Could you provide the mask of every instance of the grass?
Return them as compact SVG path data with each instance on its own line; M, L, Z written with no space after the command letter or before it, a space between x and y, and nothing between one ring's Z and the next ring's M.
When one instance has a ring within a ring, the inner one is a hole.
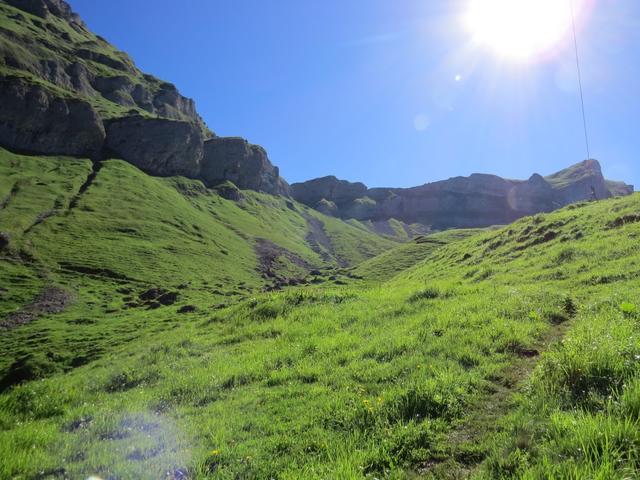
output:
M482 232L482 229L467 229L465 230L451 230L417 237L409 242L400 245L375 257L361 263L353 270L356 274L368 279L379 281L388 280L403 271L423 261L431 256L435 250L452 242L456 242L465 238Z
M123 161L106 161L85 193L78 197L78 192L92 170L90 161L53 157L25 157L0 150L0 230L10 236L9 250L0 255L0 280L3 288L0 316L4 317L21 310L48 285L57 285L73 293L77 300L67 311L59 315L44 328L37 322L3 332L4 351L0 361L0 376L5 375L10 364L28 355L37 347L53 371L65 370L99 357L114 346L143 337L147 331L165 328L151 320L158 312L151 303L142 301L139 295L151 288L162 288L180 297L176 307L194 303L204 310L237 302L258 292L273 281L260 275L256 244L258 238L271 241L279 248L272 273L281 278L294 277L304 279L309 268L338 266L338 257L356 261L384 250L394 243L368 232L315 215L327 223L328 256L321 257L307 241L309 226L305 215L312 215L306 207L263 194L243 192L244 200L237 202L226 200L205 189L201 183L185 179L151 178ZM308 268L290 264L289 257L299 258Z
M150 178L123 162L107 161L83 196L75 197L91 166L86 160L23 157L2 152L0 194L9 200L0 212L0 230L11 232L10 250L2 257L3 315L21 308L49 284L73 292L76 302L60 314L43 314L26 325L4 331L0 370L4 378L25 374L34 379L0 393L0 478L66 477L188 478L631 478L638 473L638 405L640 362L638 319L640 260L637 243L640 223L627 221L640 209L640 196L570 206L558 212L524 219L499 230L442 232L399 246L360 227L323 216L289 200L247 192L239 203L222 199L194 180ZM264 294L254 244L261 237L286 250L280 267L291 274L291 257L346 273L344 286L320 276L319 282ZM143 293L153 286L177 294L174 304L153 306ZM313 219L320 221L328 241L310 241ZM347 260L361 264L352 271L339 266ZM42 211L56 211L31 228Z

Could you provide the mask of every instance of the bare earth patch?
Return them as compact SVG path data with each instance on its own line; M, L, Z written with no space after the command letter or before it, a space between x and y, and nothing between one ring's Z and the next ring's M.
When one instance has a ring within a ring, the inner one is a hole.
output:
M69 292L59 287L48 286L30 303L18 311L10 314L4 319L0 321L0 328L5 329L11 329L29 323L42 315L59 313L65 310L69 304L73 302L73 295Z

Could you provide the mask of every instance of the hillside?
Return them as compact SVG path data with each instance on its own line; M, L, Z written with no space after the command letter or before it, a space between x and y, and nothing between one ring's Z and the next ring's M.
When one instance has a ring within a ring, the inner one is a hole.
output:
M185 181L142 178L124 162L108 162L72 211L48 218L18 238L3 262L3 276L13 278L3 295L15 304L38 295L45 275L74 297L60 314L43 313L22 327L2 331L8 346L2 353L3 370L14 376L26 373L46 378L12 388L0 395L0 476L77 477L91 475L131 478L362 478L368 476L458 478L472 474L485 478L595 478L620 478L638 473L637 383L640 379L638 313L640 254L638 247L640 196L572 206L552 214L529 217L496 231L450 234L417 262L386 283L346 278L348 286L328 282L271 293L244 292L240 281L253 286L249 248L229 228L226 241L221 225L235 213L247 229L259 220L247 211L207 193L184 197ZM100 229L101 214L95 211L103 187L132 177L141 197L165 216L158 222L118 208L117 200L105 213L118 228ZM36 217L46 198L69 199L70 185L60 182L53 195L43 195L35 167L31 186L14 193ZM150 286L177 288L185 282L175 306L126 307L126 295L137 300ZM136 249L142 257L157 241L145 241L160 231L183 249L147 253L155 268L124 251ZM225 304L211 290L224 275L236 280L237 301ZM197 255L200 232L218 228L210 258ZM272 197L271 215L285 215L292 235L300 218ZM222 248L234 249L240 267L231 271L219 260ZM310 262L318 255L298 241L286 245ZM52 171L87 170L87 163L64 161ZM171 226L173 202L190 228ZM214 202L229 209L217 219L205 209ZM78 275L78 265L92 266L91 275ZM39 160L9 157L22 166ZM150 284L134 281L148 275ZM257 227L266 238L265 222Z
M0 377L5 387L13 382L8 366L33 352L25 347L25 339L34 337L38 357L44 358L43 370L65 368L93 359L119 340L111 337L120 328L130 329L134 338L139 338L147 328L157 327L146 323L161 305L184 304L193 295L210 311L263 290L312 281L311 270L322 269L326 276L338 275L346 268L389 248L396 243L316 212L285 198L229 188L222 192L206 189L201 182L180 178L151 178L123 161L107 160L93 178L90 160L19 156L0 149L0 231L4 240L0 254L0 283L3 287L0 319L5 347L0 363ZM56 324L56 331L49 333L37 323L20 327L40 314L29 314L39 297L52 289L58 291L67 309L64 322ZM61 357L54 353L65 346L74 348ZM132 312L144 312L137 323L131 323ZM219 193L229 196L229 189L236 200L226 200Z
M194 101L181 95L175 86L139 70L130 57L91 31L63 0L0 0L0 431L0 479L281 479L523 479L640 479L640 198L627 183L605 179L599 161L587 160L545 177L535 174L525 181L477 173L411 188L370 188L330 176L289 186L263 148L239 137L217 137L199 116Z

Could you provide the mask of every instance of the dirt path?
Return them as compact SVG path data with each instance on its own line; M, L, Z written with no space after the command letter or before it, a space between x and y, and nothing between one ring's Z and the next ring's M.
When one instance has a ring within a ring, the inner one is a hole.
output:
M325 263L331 263L334 259L340 267L346 267L347 263L342 259L338 258L335 254L330 238L328 237L324 228L324 223L320 220L308 214L303 213L303 216L307 222L308 226L308 232L305 238L311 249L319 255Z
M419 478L465 479L476 472L486 457L486 453L479 446L487 444L488 440L502 430L501 419L516 406L514 395L522 390L539 361L541 355L554 343L562 339L570 326L571 320L557 325L553 324L530 349L522 350L512 364L503 371L500 376L492 380L486 394L478 399L469 409L467 414L459 421L459 427L449 435L447 449L439 458L434 458L417 465L415 470Z

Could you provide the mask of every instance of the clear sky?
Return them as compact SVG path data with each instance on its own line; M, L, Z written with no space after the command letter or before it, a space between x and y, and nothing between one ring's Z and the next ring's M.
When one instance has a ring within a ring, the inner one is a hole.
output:
M548 174L586 158L573 46L566 36L543 58L513 61L478 42L468 27L469 0L108 0L69 0L91 29L130 54L141 69L176 84L183 94L195 99L200 113L213 131L222 136L242 136L265 147L286 180L294 182L331 174L372 186L409 186L475 172L492 173L511 178L526 178L533 172ZM600 159L606 176L640 186L640 2L636 0L573 0L579 2L578 29L592 158Z

